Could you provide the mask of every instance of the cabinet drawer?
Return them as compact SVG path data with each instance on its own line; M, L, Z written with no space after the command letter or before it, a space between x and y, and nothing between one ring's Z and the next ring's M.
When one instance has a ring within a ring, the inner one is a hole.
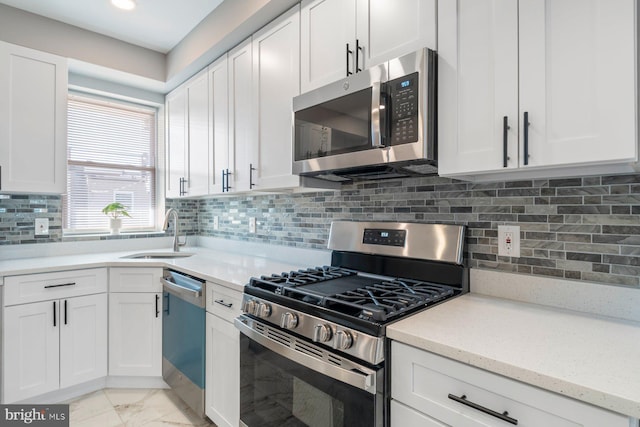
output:
M160 279L162 276L162 268L111 268L109 271L109 288L110 292L118 292L135 293L146 292L155 293L162 292L162 286Z
M391 402L391 427L450 427L398 402L399 401L393 400Z
M232 323L234 319L241 314L242 292L234 290L209 282L207 282L207 311L208 311Z
M5 277L4 281L5 295L4 305L9 306L19 304L84 295L107 292L107 268L102 268L93 269L77 270Z
M506 414L509 418L517 420L517 425L527 427L543 426L548 427L606 426L611 427L629 427L629 418L590 405L476 368L399 343L392 342L392 397L424 414L451 426L509 426L509 422L499 419L499 415ZM465 403L472 403L494 411L496 415L490 415ZM464 402L453 400L464 396Z

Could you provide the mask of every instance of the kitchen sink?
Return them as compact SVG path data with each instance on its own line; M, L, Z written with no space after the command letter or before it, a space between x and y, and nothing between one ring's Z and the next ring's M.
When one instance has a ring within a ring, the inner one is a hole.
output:
M195 253L183 252L147 252L143 253L138 253L121 257L121 258L126 259L166 259L183 258L192 256Z

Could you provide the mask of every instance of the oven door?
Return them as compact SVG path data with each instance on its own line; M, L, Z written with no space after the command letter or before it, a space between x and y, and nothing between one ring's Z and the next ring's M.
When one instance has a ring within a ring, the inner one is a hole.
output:
M383 417L382 368L373 369L353 362L316 345L243 315L234 322L241 332L240 347L240 413L241 426L256 427L308 426L313 427L382 427Z

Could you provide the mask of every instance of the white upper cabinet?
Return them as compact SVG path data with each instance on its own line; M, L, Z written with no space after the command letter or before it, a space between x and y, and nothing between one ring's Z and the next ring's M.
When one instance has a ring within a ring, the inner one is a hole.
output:
M167 132L166 153L166 197L179 197L184 195L184 183L187 174L186 133L186 93L183 88L178 88L168 95L166 99Z
M367 68L425 47L435 50L437 46L436 9L436 0L357 0L357 14L356 37L363 49L359 65L360 69Z
M211 156L208 118L209 114L208 95L208 73L204 70L169 94L166 99L167 133L167 172L166 197L197 196L208 194L209 176L209 167Z
M635 87L636 41L634 24L636 13L634 0L520 0L520 92L521 150L526 155L524 144L524 112L528 113L528 158L521 158L520 165L540 166L599 161L636 160L636 94Z
M252 189L256 190L295 187L299 185L300 178L292 173L292 98L300 94L299 54L300 50L299 23L299 7L296 6L254 35L252 43L253 51L253 116L255 135L253 141L255 145L254 150L258 155L252 173Z
M436 0L303 0L301 11L301 91L306 92L398 56L426 47L436 50Z
M506 0L441 0L438 5L439 60L438 117L439 171L441 175L466 176L475 179L503 179L507 177L538 177L566 175L588 165L591 173L604 172L608 169L593 169L608 164L634 162L637 157L635 122L637 111L636 103L635 2L631 0L521 0L517 2Z
M68 76L66 59L57 56L5 43L0 41L0 192L47 193L66 193L67 96Z
M230 149L230 174L227 178L229 191L237 192L250 190L252 166L255 162L253 138L253 123L252 104L253 100L252 87L252 50L251 39L249 38L228 53L229 103L229 127Z
M213 159L212 163L213 169L209 178L209 191L213 194L223 193L223 181L226 181L226 173L229 168L230 163L229 136L229 116L228 93L228 66L227 55L225 54L208 67L209 82L209 131L212 142L212 151Z
M301 90L305 92L337 80L354 72L354 63L356 12L356 0L304 0L301 4Z
M209 109L208 86L208 73L205 71L197 75L195 79L188 84L186 88L187 92L187 109L188 155L188 176L186 185L187 195L192 196L206 195L209 191L209 166L212 160L212 154L210 149L209 130Z

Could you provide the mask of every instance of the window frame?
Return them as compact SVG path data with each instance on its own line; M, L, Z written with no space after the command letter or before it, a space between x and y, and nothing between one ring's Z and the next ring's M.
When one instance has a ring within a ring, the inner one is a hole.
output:
M153 170L155 178L154 183L155 193L154 197L155 201L154 225L149 227L135 227L123 229L119 235L164 233L162 229L163 213L165 209L164 186L164 177L165 173L164 162L164 122L165 118L164 105L155 102L112 93L70 86L68 91L67 102L74 97L93 99L104 104L112 104L119 107L128 105L134 109L146 109L155 111L155 146L153 147L155 168L136 167L135 170ZM61 211L63 236L102 235L110 235L110 227L85 229L71 229L66 227L68 220L67 216L69 195L65 193L63 197ZM112 165L93 162L82 162L70 160L67 152L65 165L68 169L69 165L93 166L104 168L122 169L124 165ZM132 168L126 164L125 168ZM67 181L69 171L67 170Z

